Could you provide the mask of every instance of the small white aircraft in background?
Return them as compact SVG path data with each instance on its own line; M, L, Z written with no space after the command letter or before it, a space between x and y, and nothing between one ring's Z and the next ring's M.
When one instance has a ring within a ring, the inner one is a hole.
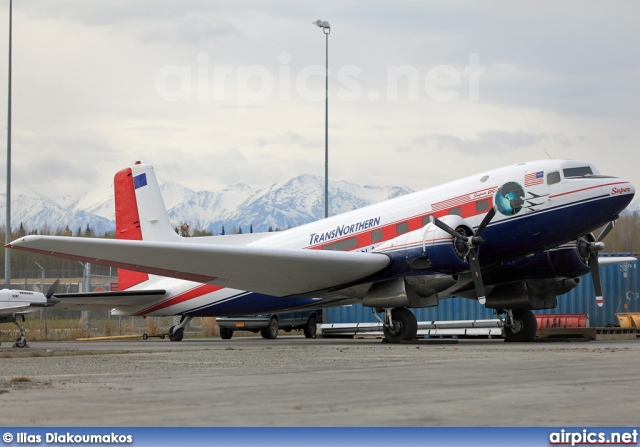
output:
M59 280L56 281L45 294L39 292L9 289L4 289L0 290L0 323L13 323L17 325L20 331L20 337L15 341L15 346L21 348L25 347L27 343L24 328L22 324L25 320L25 315L45 307L50 307L60 302L59 299L53 296L59 284Z
M153 167L139 162L117 173L114 180L117 240L31 235L12 241L7 247L120 268L118 292L55 295L63 301L57 307L76 310L111 309L113 315L159 316L180 315L183 319L169 330L171 341L181 341L186 324L195 316L252 315L304 307L317 308L359 303L370 307L384 326L385 339L395 343L416 337L417 319L409 309L436 306L440 300L456 296L474 300L504 316L506 338L513 341L533 341L537 328L533 310L557 307L556 297L576 287L582 275L592 273L597 305L602 305L599 264L631 261L636 258L598 258L598 252L604 248L602 241L635 194L635 186L620 178L601 175L592 164L574 160L544 160L504 167L281 232L184 238L176 234L167 216ZM591 232L607 225L597 239Z

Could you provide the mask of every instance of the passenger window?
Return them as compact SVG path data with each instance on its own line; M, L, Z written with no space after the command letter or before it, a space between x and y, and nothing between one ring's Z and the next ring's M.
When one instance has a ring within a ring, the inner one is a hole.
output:
M547 184L550 185L558 183L561 181L561 177L559 172L552 172L547 175Z
M371 240L372 242L376 242L381 240L383 239L383 235L382 230L376 230L371 233Z
M408 232L408 222L404 222L396 225L397 234L399 235L404 234Z
M477 202L476 203L476 212L483 212L488 210L489 208L489 203L488 199L487 199Z
M424 216L422 219L422 225L423 227L430 223L431 223L430 218L430 216Z
M461 216L461 211L460 207L455 208L451 209L450 209L448 213L450 215L454 215Z
M322 249L323 250L344 251L358 247L357 246L357 237L352 237L338 242L323 246Z

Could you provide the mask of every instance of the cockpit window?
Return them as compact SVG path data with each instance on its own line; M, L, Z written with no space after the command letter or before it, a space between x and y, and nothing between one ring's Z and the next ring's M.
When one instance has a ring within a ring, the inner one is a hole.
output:
M555 171L557 172L552 172L548 174L547 175L547 184L550 185L558 183L561 181L561 177L559 172Z
M563 171L565 178L578 177L588 176L593 175L593 172L590 166L583 166L585 167L581 167L569 168L563 169Z

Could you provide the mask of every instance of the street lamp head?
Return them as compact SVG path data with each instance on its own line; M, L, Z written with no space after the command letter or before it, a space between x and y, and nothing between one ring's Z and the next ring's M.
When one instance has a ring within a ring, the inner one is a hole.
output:
M323 29L324 32L326 33L330 32L330 26L329 22L320 20L316 20L318 21L312 22L312 23Z

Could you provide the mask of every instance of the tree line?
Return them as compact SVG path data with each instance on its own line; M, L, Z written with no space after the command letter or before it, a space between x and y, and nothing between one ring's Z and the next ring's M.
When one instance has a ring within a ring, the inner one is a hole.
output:
M47 278L79 278L83 276L83 265L74 260L69 260L41 254L17 250L11 250L11 270L13 279L40 278L42 274L41 266ZM21 223L17 229L12 230L10 240L14 240L27 235L48 235L74 237L90 237L115 238L115 231L110 231L99 235L94 232L88 224L85 228L79 227L74 231L68 227L53 230L46 225L39 229L29 230ZM115 273L114 269L97 265L92 265L92 274L108 276ZM5 248L3 243L0 263L3 273L5 265ZM6 231L4 227L0 227L0 237L5 240Z
M625 212L616 222L615 228L610 232L604 240L605 246L605 252L610 253L640 253L640 211ZM599 232L595 233L596 238Z

